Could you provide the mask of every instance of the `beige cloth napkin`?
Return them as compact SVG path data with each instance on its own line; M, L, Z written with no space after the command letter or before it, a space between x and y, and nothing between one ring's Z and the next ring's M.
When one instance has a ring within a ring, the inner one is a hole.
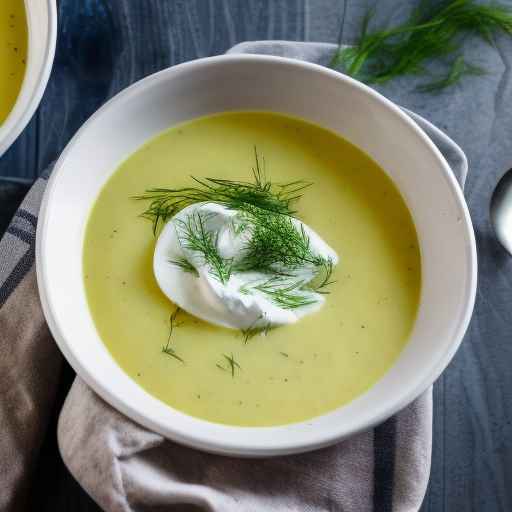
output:
M331 447L307 454L256 460L224 457L205 453L178 445L138 425L109 406L77 377L67 398L60 417L58 435L61 454L71 473L99 505L107 512L141 512L150 510L235 512L295 511L306 512L347 511L410 512L419 509L427 485L430 467L432 424L432 396L430 390L384 424ZM34 239L39 207L47 179L44 175L36 183L18 211L0 244L0 381L2 393L0 404L0 511L18 512L24 509L30 486L30 478L55 394L61 357L45 325L36 288L34 264ZM324 63L333 52L333 45L309 43L265 42L242 44L231 51L278 54ZM460 183L464 184L467 168L465 155L448 137L424 120L410 113L443 152Z

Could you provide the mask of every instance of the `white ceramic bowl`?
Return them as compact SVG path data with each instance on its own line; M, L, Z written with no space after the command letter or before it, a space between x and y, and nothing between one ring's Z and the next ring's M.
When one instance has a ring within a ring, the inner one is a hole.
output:
M54 60L57 32L57 13L55 0L25 0L25 6L28 30L28 49L26 69L25 75L19 95L13 108L4 123L0 125L0 158L21 133L29 122L36 110L41 100L48 81Z
M404 407L430 386L448 364L458 347L468 324L473 307L476 287L476 249L470 218L460 189L443 157L422 130L396 106L366 86L323 67L293 60L264 56L219 56L182 64L150 76L120 93L88 120L69 144L56 165L44 198L37 231L37 273L43 308L51 330L61 350L79 375L106 401L139 423L178 442L213 452L246 456L266 456L305 451L327 445L380 422ZM147 393L120 369L103 344L96 331L87 306L82 275L82 247L86 222L90 208L102 186L121 161L146 141L170 126L196 117L223 111L248 109L276 111L303 118L338 133L368 153L385 169L401 192L413 215L421 247L423 288L417 321L409 343L391 370L364 395L328 414L299 423L276 427L252 428L227 426L196 419L173 409Z

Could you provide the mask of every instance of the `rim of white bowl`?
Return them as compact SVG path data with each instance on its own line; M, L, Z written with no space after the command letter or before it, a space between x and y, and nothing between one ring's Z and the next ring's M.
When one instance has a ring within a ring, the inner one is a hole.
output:
M248 457L265 457L307 452L327 446L370 428L384 421L405 407L429 388L447 366L459 347L469 325L475 303L477 280L477 257L475 237L468 208L461 189L448 164L438 149L422 129L396 105L380 94L362 83L340 73L316 64L278 56L229 54L194 60L165 69L140 80L123 90L107 102L86 121L68 144L56 164L47 186L41 207L36 237L36 262L37 278L43 311L51 331L60 349L77 374L110 405L141 425L183 445L217 454ZM324 432L303 434L300 441L287 439L284 435L277 440L269 439L268 434L311 424L316 418L296 423L267 427L245 427L217 424L187 415L161 402L163 407L168 407L198 427L193 432L164 423L154 416L149 418L131 404L129 398L121 393L115 393L93 375L75 355L72 346L62 334L55 320L53 299L48 293L48 274L44 257L45 234L48 228L47 212L52 200L52 192L58 182L68 154L91 123L113 104L122 100L136 89L169 74L196 67L215 65L226 61L279 63L327 75L361 90L388 108L416 133L437 157L445 180L459 207L461 216L460 224L467 244L467 291L456 326L455 333L451 342L446 344L445 350L432 364L422 380L406 390L398 389L395 398L383 406L377 403L374 411L348 426L339 424ZM229 434L235 430L248 432L243 441L230 439ZM260 441L253 433L266 432L265 441Z
M46 0L45 7L37 6L37 8L45 8L47 12L48 29L41 60L34 63L34 48L43 42L36 41L33 29L33 24L27 21L28 39L27 66L21 88L15 103L4 123L0 125L0 157L4 154L20 135L32 118L40 103L46 88L52 70L56 48L57 32L57 13L56 0ZM27 19L31 14L31 0L25 0L25 8ZM35 66L34 73L28 81L28 72ZM31 84L37 84L32 88Z

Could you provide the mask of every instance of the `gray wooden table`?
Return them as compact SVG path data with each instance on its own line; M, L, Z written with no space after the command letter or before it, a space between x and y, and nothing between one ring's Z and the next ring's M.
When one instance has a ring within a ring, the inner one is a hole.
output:
M35 117L18 141L0 161L0 176L12 177L10 181L0 180L0 232L4 227L28 185L56 157L83 122L110 97L134 81L162 68L195 58L223 53L238 41L264 39L314 40L337 42L343 24L343 42L354 40L362 16L370 2L353 0L347 4L346 19L342 25L343 0L59 0L59 40L54 70L44 99ZM512 261L497 245L492 237L486 211L491 190L500 174L512 163L512 146L509 153L491 138L483 148L472 140L472 123L478 123L484 102L476 84L474 118L458 117L456 96L446 109L454 113L440 126L459 142L468 155L471 168L466 194L475 223L480 259L480 284L475 315L465 342L452 363L435 386L434 441L431 480L423 511L512 511L512 370ZM36 470L36 487L32 494L35 511L94 511L98 509L65 469L58 455L55 436L56 409ZM378 4L379 18L386 19L406 11L411 1L381 0ZM412 96L403 104L431 119L436 107L434 103ZM510 69L505 65L494 94L503 98L512 96ZM512 138L512 125L496 115L491 132L503 138L504 129ZM61 380L59 401L63 400L73 376L71 369L65 366ZM498 52L512 52L512 45L500 40Z

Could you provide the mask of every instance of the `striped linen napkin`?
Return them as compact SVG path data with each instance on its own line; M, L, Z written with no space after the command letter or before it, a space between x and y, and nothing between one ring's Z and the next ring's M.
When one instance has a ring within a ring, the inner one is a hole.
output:
M239 459L208 454L175 444L133 422L109 406L76 377L60 415L58 438L62 457L72 474L99 505L107 512L130 512L150 510L236 512L298 511L302 512L339 511L411 512L419 509L425 493L430 469L432 425L432 394L431 389L402 411L381 425L333 446L306 454L263 459ZM38 449L45 432L56 391L61 356L46 326L40 306L35 277L34 246L38 211L49 173L45 173L34 185L16 214L0 244L0 387L2 394L0 405L0 511L23 511L29 490L31 470L36 462ZM326 64L336 46L322 43L277 42L242 43L229 52L281 55ZM431 138L446 158L462 187L467 173L467 161L459 147L443 133L418 115L408 112Z

